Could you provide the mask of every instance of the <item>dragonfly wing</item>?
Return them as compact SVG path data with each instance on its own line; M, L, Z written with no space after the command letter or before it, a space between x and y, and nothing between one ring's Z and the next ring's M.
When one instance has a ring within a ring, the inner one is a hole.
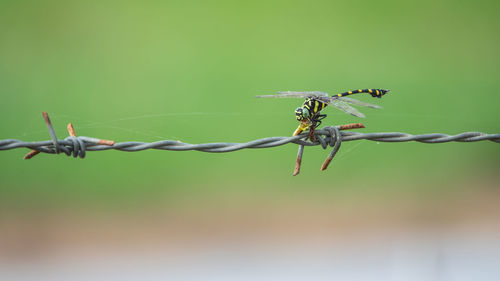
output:
M323 102L328 104L333 100L336 98L332 97L331 97L327 95L328 96L321 96L317 97L317 99Z
M364 118L365 118L365 115L353 107L349 105L345 102L339 99L334 99L328 104L331 106L333 106L347 113L357 117Z
M341 100L350 104L371 108L380 109L383 107L376 105L364 102L354 99L346 97L342 97L338 99Z
M319 97L328 97L328 94L323 92L315 91L300 92L294 91L281 91L274 95L265 95L255 96L258 98L300 98Z
M317 91L309 91L311 92L306 92L304 93L308 93L312 94L317 97L329 97L329 94L325 92Z

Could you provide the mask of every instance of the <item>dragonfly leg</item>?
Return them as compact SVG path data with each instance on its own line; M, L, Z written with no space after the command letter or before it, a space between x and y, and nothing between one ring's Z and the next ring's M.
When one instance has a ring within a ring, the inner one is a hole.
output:
M317 114L311 118L311 124L309 132L309 139L313 142L315 141L315 137L314 135L315 129L321 125L323 119L327 117L327 115L325 114Z
M325 114L319 114L316 119L319 123L318 123L317 127L318 126L321 124L321 120L322 120L328 116Z
M315 126L310 126L309 131L309 138L311 141L312 142L316 141L315 140L315 138L314 134L316 126L314 125Z

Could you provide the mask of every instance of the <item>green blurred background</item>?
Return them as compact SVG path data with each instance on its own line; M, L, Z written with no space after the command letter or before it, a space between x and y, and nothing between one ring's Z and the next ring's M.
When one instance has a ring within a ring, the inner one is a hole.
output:
M244 142L261 137L290 135L297 126L293 111L303 101L255 99L254 95L271 94L280 90L321 90L332 94L358 88L389 88L392 92L378 101L366 95L356 98L384 106L383 110L362 109L368 118L362 120L327 108L326 126L363 121L366 127L363 132L401 131L415 134L436 132L452 134L468 131L500 133L498 84L500 73L498 1L99 1L0 1L0 139L14 138L29 141L50 139L40 111L48 111L60 139L66 136L66 123L73 122L77 134L119 141L153 141L169 139L193 143L218 142ZM297 148L293 145L261 150L246 150L223 154L192 152L147 151L132 153L114 151L90 152L84 160L64 156L42 155L23 162L24 149L2 151L0 165L0 199L3 210L36 209L64 210L71 208L86 212L132 209L139 210L148 206L164 206L201 198L201 205L210 197L221 201L245 197L301 200L312 194L322 199L348 195L354 198L400 194L453 194L475 186L457 186L461 181L498 181L500 145L488 142L437 144L403 143L391 144L362 141L345 143L327 171L318 170L329 152L318 147L306 148L301 175L292 178Z

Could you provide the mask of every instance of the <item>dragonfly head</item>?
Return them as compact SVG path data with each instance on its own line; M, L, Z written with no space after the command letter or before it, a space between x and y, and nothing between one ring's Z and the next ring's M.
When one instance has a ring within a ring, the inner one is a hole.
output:
M308 119L310 115L310 113L308 109L304 107L298 107L295 111L296 118L298 121L302 121Z

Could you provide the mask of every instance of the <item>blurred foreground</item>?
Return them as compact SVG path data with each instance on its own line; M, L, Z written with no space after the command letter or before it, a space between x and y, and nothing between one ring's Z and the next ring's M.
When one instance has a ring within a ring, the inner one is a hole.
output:
M388 191L386 187L373 186L373 191L364 196L304 190L302 194L294 198L283 194L262 195L246 190L226 196L220 195L178 198L175 204L153 205L148 208L125 210L118 212L63 211L57 208L55 212L33 210L3 215L0 227L0 279L5 280L329 280L335 278L342 280L497 280L500 276L500 220L500 194L493 176L490 180L483 178L453 183L458 193L437 192L423 196L408 194L408 190Z

